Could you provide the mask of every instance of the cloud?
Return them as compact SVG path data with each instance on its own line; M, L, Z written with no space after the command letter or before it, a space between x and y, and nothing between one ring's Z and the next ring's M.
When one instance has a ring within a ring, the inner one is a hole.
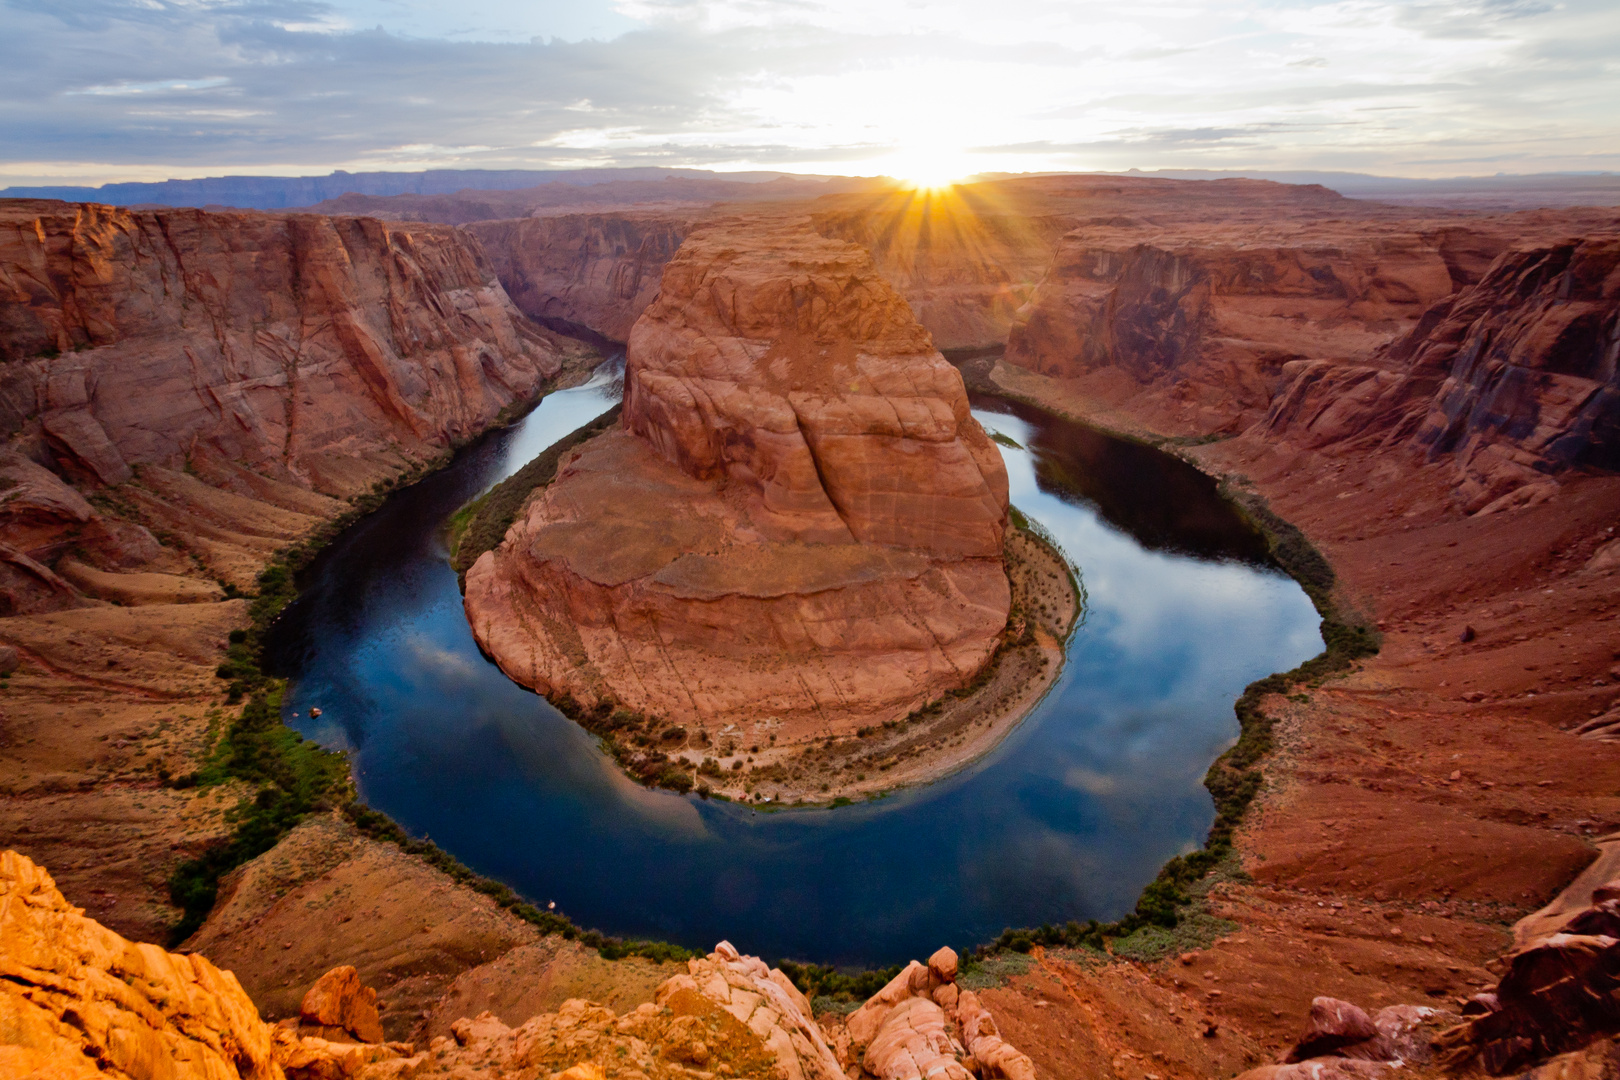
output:
M455 9L421 0L0 0L9 32L0 41L0 169L19 182L48 173L111 179L164 167L176 174L335 168L527 167L634 164L782 167L864 173L938 152L983 169L1211 167L1346 168L1415 174L1520 160L1530 170L1583 167L1615 157L1620 125L1611 103L1620 99L1620 10L1606 0L1399 3L1364 0L1115 4L1012 0L990 9L969 0L622 0L618 4L469 0Z

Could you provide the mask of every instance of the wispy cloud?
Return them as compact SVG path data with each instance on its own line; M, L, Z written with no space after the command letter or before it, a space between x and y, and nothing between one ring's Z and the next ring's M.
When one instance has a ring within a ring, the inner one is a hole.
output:
M878 172L899 159L943 155L975 169L1214 167L1331 168L1414 174L1620 167L1620 10L1609 0L1457 0L1411 3L1382 0L1144 0L1127 8L1097 0L1012 0L989 7L975 0L599 0L589 3L470 0L454 7L418 0L0 0L8 31L0 41L0 171L17 183L57 175L106 179L264 170L668 164Z

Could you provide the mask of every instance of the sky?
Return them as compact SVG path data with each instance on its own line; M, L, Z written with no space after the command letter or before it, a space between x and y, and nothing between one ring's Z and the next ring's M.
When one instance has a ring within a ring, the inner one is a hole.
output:
M646 165L946 178L980 172L1180 168L1345 170L1411 177L1620 170L1620 3L1615 0L1269 0L454 0L0 0L0 185L146 180L236 173L323 174L333 169L534 168Z

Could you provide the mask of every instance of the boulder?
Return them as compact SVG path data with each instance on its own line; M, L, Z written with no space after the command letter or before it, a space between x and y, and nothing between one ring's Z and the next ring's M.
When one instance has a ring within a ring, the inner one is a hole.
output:
M20 654L15 647L7 645L0 645L0 676L10 675L17 670L20 665Z
M1363 1053L1341 1053L1348 1048L1357 1048L1378 1040L1380 1033L1370 1016L1359 1007L1351 1003L1320 995L1312 1000L1306 1027L1295 1046L1284 1058L1285 1064L1327 1055L1366 1057L1370 1060L1387 1060L1386 1056L1370 1057Z
M300 1030L321 1029L312 1033L331 1039L378 1043L385 1039L376 1004L377 996L376 990L362 985L357 970L351 966L343 965L328 971L306 992L300 1007Z
M954 983L958 970L958 955L948 947L942 947L929 957L928 968L931 977L940 984Z

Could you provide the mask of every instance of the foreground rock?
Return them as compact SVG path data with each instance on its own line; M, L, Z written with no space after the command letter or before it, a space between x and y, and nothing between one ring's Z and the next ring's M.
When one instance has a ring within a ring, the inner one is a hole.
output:
M278 1080L282 1071L271 1055L271 1032L233 976L199 956L173 955L153 945L132 943L92 921L66 902L44 869L12 851L0 852L0 1043L0 1072L8 1076L172 1078Z
M556 481L535 495L499 548L480 557L466 578L466 610L479 642L516 681L589 710L626 709L657 753L659 741L807 741L894 719L970 680L994 652L1007 621L1010 589L1001 563L1008 483L997 451L970 415L962 381L860 249L789 228L693 234L665 271L662 293L631 333L623 427L590 441L559 467Z
M1462 1066L1475 1061L1491 1075L1504 1075L1551 1056L1586 1052L1591 1045L1600 1048L1593 1061L1607 1060L1610 1052L1604 1045L1620 1031L1620 891L1620 879L1592 888L1590 905L1565 914L1552 924L1525 919L1538 930L1509 957L1507 970L1498 984L1473 996L1463 1008L1468 1021L1440 1037L1447 1065Z
M501 1080L565 1074L572 1080L597 1080L632 1069L653 1080L673 1080L701 1073L774 1080L840 1080L842 1073L802 994L778 971L723 944L659 987L654 998L621 1015L576 998L513 1029L487 1012L452 1024L453 1038L439 1037L421 1054L412 1043L384 1043L372 989L362 986L352 966L329 971L305 995L301 1017L267 1025L234 977L200 956L168 953L156 946L130 943L67 904L44 869L10 850L0 854L0 1072L6 1076L154 1080L384 1080L449 1073Z
M889 1080L918 1080L923 1077L963 1080L978 1076L1008 1080L1036 1080L1032 1061L1001 1038L993 1018L974 992L957 988L958 957L953 950L944 947L933 954L926 965L913 960L892 981L848 1017L837 1043L840 1060L848 1067L848 1075Z

